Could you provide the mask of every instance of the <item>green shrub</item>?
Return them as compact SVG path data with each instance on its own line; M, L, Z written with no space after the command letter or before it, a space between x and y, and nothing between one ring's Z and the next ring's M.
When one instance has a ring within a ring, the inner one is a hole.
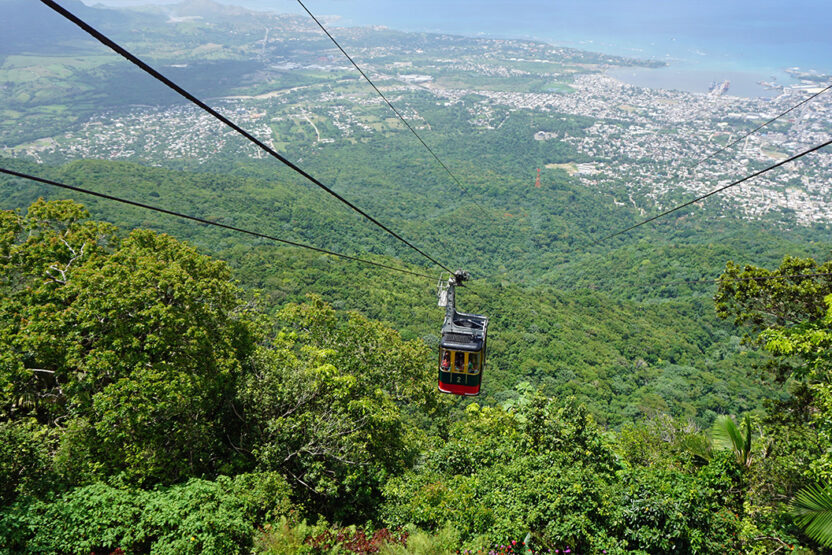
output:
M148 491L137 489L120 489L101 483L74 489L51 502L27 499L6 508L0 515L0 547L12 551L28 551L40 553L74 553L109 552L119 548L128 553L213 553L222 554L246 552L251 546L255 524L289 510L288 487L278 475L241 475L235 478L220 477L215 481L192 479L184 484Z
M21 422L0 422L0 506L10 504L19 493L37 493L47 487L50 480L48 444L49 436L46 428L29 421Z
M324 521L312 526L305 521L297 522L284 516L273 523L265 525L256 536L254 540L254 552L275 555L295 555L317 553L343 553L342 549L335 547L327 551L313 548L307 541L308 538L322 534L328 530L328 524Z
M460 533L452 525L445 525L434 534L414 527L408 529L409 534L405 545L397 544L386 544L382 546L379 552L384 555L441 555L455 552L461 544Z
M213 553L221 554L240 553L251 544L252 523L246 519L243 501L231 491L231 479L221 476L215 483L191 478L184 486L174 486L161 495L152 496L136 527L141 531L143 543L152 544L151 552L162 554Z
M152 495L146 492L122 490L98 483L92 485L74 489L53 503L35 502L31 507L29 524L35 536L26 544L29 550L40 553L88 553L127 547L139 547L141 532L136 526L141 517L143 507Z
M631 550L647 553L671 552L722 553L739 551L738 534L740 530L742 505L737 493L741 491L742 477L739 467L728 453L717 454L705 467L693 475L660 468L636 468L623 473L622 495L615 502L616 512L615 521L619 527L618 534Z
M570 546L579 550L604 549L610 545L604 530L614 509L611 505L615 485L614 458L585 409L571 401L554 402L533 393L521 399L514 410L481 409L473 404L467 411L468 419L453 426L448 441L429 456L424 466L399 478L390 479L385 489L385 516L389 525L399 526L411 523L424 529L437 530L449 525L459 531L462 547L471 548L505 544L525 538L538 549Z

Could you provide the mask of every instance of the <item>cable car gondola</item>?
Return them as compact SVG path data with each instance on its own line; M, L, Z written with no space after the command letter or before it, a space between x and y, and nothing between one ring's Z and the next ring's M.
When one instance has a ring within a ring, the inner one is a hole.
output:
M458 271L448 279L447 286L443 287L441 281L439 288L439 305L446 308L445 318L442 326L439 353L439 370L438 387L441 392L470 396L479 395L483 372L485 368L487 317L480 315L457 312L455 306L455 287L470 278L468 272Z

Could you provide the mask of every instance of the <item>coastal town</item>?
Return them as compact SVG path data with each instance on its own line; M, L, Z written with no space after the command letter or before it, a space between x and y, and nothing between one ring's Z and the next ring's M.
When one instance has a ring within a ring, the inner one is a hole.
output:
M530 128L524 140L531 144L567 143L577 155L575 160L540 159L545 187L546 172L565 171L585 187L608 193L616 204L628 203L646 215L728 184L827 140L832 130L832 92L821 94L775 122L746 137L749 131L824 89L824 82L799 80L778 89L775 96L751 98L732 96L725 82L709 93L636 87L613 78L605 70L621 62L612 58L583 63L564 59L564 50L532 42L481 39L457 45L454 57L430 59L417 49L372 47L356 51L368 73L414 128L424 130L427 141L459 122L428 121L422 113L426 106L463 114L469 133L501 133L506 123L519 114L533 114L540 128ZM407 132L378 97L342 60L329 51L302 61L283 58L268 60L277 75L315 71L341 77L304 85L211 99L214 106L273 148L285 153L299 143L323 150L377 136ZM163 107L135 106L103 112L60 134L21 144L0 145L0 154L51 163L84 158L143 161L160 165L176 159L202 164L218 157L261 157L265 155L195 107L176 105ZM707 209L751 219L773 218L790 224L805 225L832 223L832 150L821 150L707 200ZM546 120L564 115L585 117L592 123L579 131L549 131ZM308 27L289 28L295 33L310 33ZM415 52L421 57L417 64L407 60ZM516 83L536 83L525 90Z

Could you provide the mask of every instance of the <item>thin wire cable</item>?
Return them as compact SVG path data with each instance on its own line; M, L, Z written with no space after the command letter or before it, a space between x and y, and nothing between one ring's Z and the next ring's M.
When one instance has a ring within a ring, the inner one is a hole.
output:
M318 252L332 256L415 276L435 280L435 276L431 276L339 253L316 247L283 239L266 234L232 226L213 221L126 199L85 189L7 169L0 168L0 173L34 181L47 185L93 196L185 219L207 225L214 226L264 239Z
M449 268L408 241L401 236L331 189L249 133L141 60L81 19L52 0L40 0L46 5L75 24L94 38L120 55L200 108L256 145L261 149L313 183L403 243L446 271L452 272Z
M491 217L488 213L472 196L459 180L426 142L421 137L366 74L311 11L307 7L301 0L297 0L299 4L327 36L351 63L411 132L447 173L456 184L486 216Z
M735 145L763 128L803 105L832 88L832 83L820 91L810 96L794 106L762 124L730 143L715 151L698 161L693 167L694 169L711 158Z
M832 144L832 140L827 141L784 160L717 189L695 198L671 209L665 211L624 229L596 240L592 244L593 246L612 238L625 233L698 202L727 189L733 187L785 164L796 160L806 155L821 149Z

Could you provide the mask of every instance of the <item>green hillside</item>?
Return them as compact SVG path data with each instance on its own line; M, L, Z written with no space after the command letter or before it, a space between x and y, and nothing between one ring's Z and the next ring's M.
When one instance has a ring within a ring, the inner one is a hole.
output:
M298 166L452 270L467 269L473 278L457 291L458 309L489 316L487 364L478 398L442 395L436 387L441 318L435 292L445 271L61 20L43 3L9 0L0 7L9 28L0 43L0 167L393 267L401 273L0 173L0 553L540 554L545 553L823 553L832 546L832 390L832 227L828 152L820 152L619 236L602 238L772 163L832 130L825 97L760 131L758 124L808 95L805 85L775 97L751 99L634 87L608 77L610 69L662 67L665 63L592 53L535 41L403 32L381 27L337 27L342 42L454 175L449 176L310 21L198 0L126 10L62 2ZM754 129L741 148L703 159L713 149Z
M724 326L705 327L695 302L641 303L615 300L595 292L473 283L463 293L473 308L491 314L494 323L485 397L466 403L435 393L435 323L429 287L406 277L391 289L389 276L282 249L234 247L236 270L167 235L138 229L126 234L110 224L92 221L79 203L37 201L25 213L0 212L0 346L0 445L4 451L0 546L9 551L70 552L123 551L316 553L378 549L433 552L493 548L516 552L574 549L579 552L750 552L770 544L760 535L811 545L771 493L786 495L829 471L826 435L827 426L825 353L790 356L803 342L825 342L829 278L743 286L740 281L723 284L717 297L720 314L765 326L770 376L764 388L738 370L763 357L746 351ZM755 411L757 434L722 415L709 435L696 425L719 413ZM785 274L829 272L810 260L789 259L777 270ZM235 284L233 276L260 286L259 294ZM733 441L723 442L722 426L734 426ZM402 327L402 333L347 307ZM798 326L778 324L785 317L806 320ZM797 295L804 301L798 308L781 302Z
M477 280L461 293L464 309L491 315L493 336L486 393L489 404L511 398L518 383L528 381L551 395L574 395L587 404L599 421L615 426L658 412L693 418L704 426L726 410L756 410L773 391L748 378L758 357L739 344L735 331L717 319L708 296L715 286L661 283L716 275L724 261L742 252L744 244L729 237L710 245L621 247L603 255L587 252L544 273L530 252L525 266L520 257L504 265L500 274ZM233 225L259 230L272 230L285 238L352 254L374 253L386 258L404 251L321 196L320 192L295 183L282 186L259 179L177 172L128 164L90 161L76 163L47 172L35 167L39 175L51 175L63 181ZM265 307L275 311L287 301L302 301L307 293L315 292L336 306L356 310L394 326L407 338L421 338L436 347L441 313L435 306L435 283L411 276L400 276L311 253L276 247L259 240L248 242L244 236L96 199L75 198L119 225L151 227L192 241L229 261L244 286L262 291ZM493 230L494 240L482 235L478 246L470 229L481 222L460 219L459 233L448 237L465 238L478 259L512 260L511 232ZM402 224L409 236L425 237L422 246L443 259L451 258L453 251L430 231L446 217ZM67 196L16 179L7 181L10 202L24 204L42 194L54 199ZM771 264L778 249L803 254L807 251L780 236L757 257ZM386 263L397 266L395 259L381 258ZM521 237L523 227L517 227L514 236ZM555 271L564 278L551 279Z

